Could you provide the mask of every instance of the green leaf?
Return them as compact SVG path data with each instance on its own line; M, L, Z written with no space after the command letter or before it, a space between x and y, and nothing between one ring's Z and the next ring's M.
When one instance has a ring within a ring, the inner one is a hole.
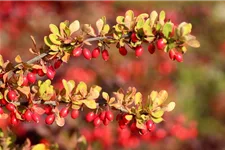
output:
M109 100L109 96L108 93L104 92L102 92L102 97L106 100L108 101Z
M3 99L3 95L0 91L0 99Z
M146 129L146 126L143 120L139 119L136 119L136 127L139 129Z
M82 100L82 101L88 108L92 109L96 109L97 108L97 104L96 104L95 100L89 100L85 99L87 100Z
M87 86L84 82L80 82L77 87L76 90L76 92L74 93L78 94L80 92L84 98L87 94Z
M126 120L131 121L133 119L133 115L127 115L125 116Z
M103 30L101 32L102 35L104 35L108 33L110 29L110 27L107 23L105 26L104 24Z
M181 31L181 36L184 36L190 34L192 29L192 24L188 23L187 25L187 23L183 25L180 30L181 30L180 33Z
M171 112L170 111L174 110L174 109L176 105L176 103L174 102L170 102L167 106L162 109L165 111Z
M164 24L162 32L165 37L168 38L169 38L169 36L173 29L173 25L170 23L168 22Z
M78 20L76 20L70 24L69 27L71 34L72 34L80 29L80 24Z
M163 118L155 118L151 117L152 121L155 123L159 123L163 121Z
M50 49L57 52L59 49L60 48L56 45L52 45L51 44Z
M69 99L70 96L72 91L73 90L75 86L75 82L72 80L71 80L67 82L64 78L62 81L66 94L65 92L65 99Z
M125 26L129 29L131 29L133 27L134 23L134 14L132 10L128 10L125 14L125 19L124 20Z
M116 22L119 24L124 24L124 16L119 16L116 18Z
M157 16L158 18L158 13L156 11L152 11L150 15L150 24L152 28L156 22Z
M200 47L200 44L198 40L190 40L185 42L187 43L187 44L192 47L196 48Z
M144 26L144 22L145 23L143 18L139 18L139 20L137 20L137 23L135 27L137 30L142 28Z
M151 42L156 38L154 37L146 37L148 38L143 38L150 43Z
M163 116L164 112L163 110L159 110L155 112L152 112L151 115L155 118L159 118Z
M140 20L138 19L141 18L145 19L149 17L150 16L146 13L143 13L139 15L138 16L136 19L136 20Z
M142 101L142 94L139 92L138 91L135 95L135 99L134 97L135 101L135 105L140 104Z
M39 81L38 84L39 88L39 92L40 98L43 98L41 99L48 101L46 100L50 100L54 93L54 88L51 84L51 80L47 79L49 80L44 81L46 82Z
M143 26L143 31L146 36L153 36L152 30L150 26L150 21L151 20L147 19Z
M53 34L60 35L59 32L59 30L57 26L53 24L50 24L49 26L50 30Z
M33 146L31 150L47 150L47 146L46 148L45 144L37 144Z
M54 44L59 45L61 45L61 43L58 39L58 36L54 34L50 34L49 37L50 41Z
M44 39L44 43L49 47L51 47L52 44L53 46L53 44L48 36L45 36Z
M154 103L157 103L157 105L160 105L164 103L168 97L168 93L164 90L163 90L159 92L157 96L154 100Z
M165 11L161 11L159 15L159 23L162 25L164 25L164 21L166 16Z

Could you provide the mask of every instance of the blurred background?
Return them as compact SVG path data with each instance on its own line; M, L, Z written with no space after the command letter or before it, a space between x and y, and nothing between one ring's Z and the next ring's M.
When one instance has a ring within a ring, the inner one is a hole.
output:
M136 15L143 13L149 13L154 10L158 12L162 10L166 11L166 17L172 20L176 25L184 21L192 23L193 27L192 32L201 43L201 47L196 49L188 48L188 52L184 56L184 63L178 63L170 60L167 53L157 51L152 55L148 53L146 44L144 55L137 59L131 50L126 57L120 55L117 49L113 45L109 51L111 59L107 62L103 61L101 57L88 61L82 57L73 59L58 70L54 82L55 86L60 87L62 78L80 81L85 81L89 86L95 84L102 86L104 91L111 93L120 87L126 89L130 86L135 86L145 97L153 90L167 90L169 94L169 100L175 101L177 105L174 112L166 115L165 122L158 125L156 131L150 135L141 137L132 135L128 129L121 131L113 123L107 127L102 127L96 128L84 122L82 117L74 121L68 118L66 126L62 128L55 125L48 126L43 123L38 125L30 123L24 124L15 132L18 136L17 143L19 144L27 137L31 138L32 144L40 142L58 143L61 149L76 149L79 136L84 135L88 143L87 147L94 150L103 149L109 150L118 149L161 149L168 150L172 149L203 150L225 150L225 2L125 2L113 1L91 2L6 2L0 1L0 54L7 60L13 61L19 53L24 61L31 59L33 56L28 50L32 45L30 35L34 36L39 47L44 44L43 37L49 34L49 23L58 24L65 20L73 21L78 20L82 23L87 23L91 24L95 27L96 20L102 16L106 16L107 22L111 25L115 24L116 16L123 15L129 9L133 10ZM96 45L87 47L92 50Z

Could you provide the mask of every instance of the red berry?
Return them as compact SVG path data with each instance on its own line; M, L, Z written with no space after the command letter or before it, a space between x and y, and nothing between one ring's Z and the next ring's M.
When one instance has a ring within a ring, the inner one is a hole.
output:
M106 111L106 118L110 121L112 121L114 117L112 112L110 111Z
M106 127L108 125L110 121L106 118L103 120L103 123Z
M119 120L119 127L122 129L126 128L126 124L122 121L124 120Z
M100 49L98 47L96 48L92 51L92 58L97 58L100 54Z
M131 131L133 132L137 131L136 122L133 122L130 127Z
M141 46L137 46L135 49L135 53L136 57L140 57L143 53L143 47Z
M148 130L146 129L140 129L139 131L140 135L146 135L148 132Z
M47 68L47 71L46 75L49 79L53 80L56 73L55 69L51 66Z
M131 41L134 43L138 41L138 39L135 33L132 33L131 37Z
M95 115L94 112L89 112L86 116L86 121L89 122L93 121L95 119Z
M82 54L82 48L80 47L76 48L72 51L73 56L78 57Z
M1 99L0 102L0 104L5 105L8 103L5 99Z
M0 114L3 114L4 112L5 111L1 108L3 107L0 107Z
M38 69L34 69L33 68L32 73L37 74L38 73Z
M109 57L109 54L107 50L106 49L102 51L102 56L103 60L108 61Z
M46 114L48 115L52 114L52 107L50 106L46 106L44 107L45 113Z
M79 110L75 109L74 108L71 112L71 118L75 119L78 118L79 114Z
M34 73L30 72L27 74L27 78L30 83L34 84L36 81L36 75Z
M48 115L45 119L45 123L49 125L51 125L55 120L55 114L52 114Z
M119 48L119 50L120 54L124 56L127 55L127 51L125 47L123 46Z
M146 126L149 131L153 131L155 127L155 125L153 121L152 120L148 120L146 123Z
M40 116L36 113L32 113L32 118L34 122L39 123L40 121Z
M107 111L102 111L99 116L99 117L103 122L105 120L106 112Z
M27 76L23 76L23 81L22 86L28 86L29 82L27 78Z
M67 107L65 107L61 109L59 114L61 118L65 118L68 114L69 112L69 108Z
M23 115L25 120L28 121L32 121L32 112L28 109L27 109L24 114L25 115Z
M11 115L10 119L10 123L14 126L17 126L19 124L19 120L17 119L15 114L11 114L10 117Z
M54 68L57 69L61 66L62 62L62 60L58 59L60 60L57 60L54 64Z
M100 125L101 123L101 119L98 117L96 117L93 122L94 126L96 127Z
M175 59L179 62L183 62L183 55L181 53L177 52L175 56Z
M149 53L153 54L155 51L155 47L153 43L150 43L148 47L148 49Z
M169 56L171 60L175 60L176 54L174 50L170 50L169 52Z
M7 95L9 99L9 100L14 101L17 99L17 94L14 90L10 90Z
M45 75L45 74L42 69L38 69L38 75L41 77Z
M89 49L85 48L83 50L83 55L87 60L91 60L92 56L92 55Z
M158 50L163 50L165 48L166 44L166 40L161 38L160 40L159 38L156 44Z
M9 111L14 112L16 108L15 105L11 104L13 103L8 103L6 106L6 107Z

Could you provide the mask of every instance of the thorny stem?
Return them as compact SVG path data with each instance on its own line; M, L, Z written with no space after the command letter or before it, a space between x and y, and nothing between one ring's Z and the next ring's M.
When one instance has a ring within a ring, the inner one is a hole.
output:
M47 53L43 53L33 58L26 62L29 64L31 64L43 58L49 54ZM108 39L113 39L113 37L111 36L107 36L103 37L99 37L89 38L85 40L84 41L84 42L88 42L101 40ZM123 35L122 38L125 38L130 36L130 34L125 34L127 35Z

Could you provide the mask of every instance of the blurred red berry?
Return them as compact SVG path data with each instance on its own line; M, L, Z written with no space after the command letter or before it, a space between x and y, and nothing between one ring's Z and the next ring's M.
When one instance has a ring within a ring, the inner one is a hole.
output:
M100 125L101 123L101 119L98 117L96 117L93 122L94 126L96 127Z
M177 52L175 56L175 59L179 62L183 62L183 55L181 53Z
M142 46L140 45L141 46L137 46L135 49L135 53L136 57L140 57L143 53L144 50Z
M25 115L23 115L25 120L28 121L32 121L32 112L28 109L27 109L24 114Z
M97 58L100 54L100 50L98 46L97 48L95 48L92 52L92 58Z
M110 111L106 111L106 115L105 113L106 118L110 121L112 121L114 117L112 112Z
M95 115L94 112L89 112L86 116L86 121L89 122L93 121L95 119Z
M127 55L127 51L125 47L123 46L119 48L119 50L120 54L124 56Z
M80 47L76 48L72 51L73 56L78 57L82 54L82 48Z
M149 53L153 54L155 51L155 45L152 43L150 43L148 47L148 49Z
M13 90L9 90L8 94L7 95L9 99L9 100L14 101L17 99L17 93Z
M92 56L92 55L89 49L85 48L84 47L82 54L83 52L83 56L88 60L91 60Z
M71 118L75 119L79 117L79 110L75 109L74 108L71 112Z
M29 82L29 83L34 84L36 81L36 75L34 73L30 72L27 74L27 78Z
M53 80L55 76L56 72L54 68L51 66L47 68L47 71L46 76L51 80Z
M69 113L69 108L67 107L65 107L61 109L59 113L59 114L61 118L65 118Z
M62 62L62 60L58 59L60 60L57 60L54 64L54 68L57 69L61 66Z
M23 76L23 81L22 86L28 86L29 82L27 78L27 76Z
M138 39L135 33L132 33L131 36L131 41L134 43L138 41Z
M159 38L157 42L156 43L157 49L159 50L163 50L165 48L166 44L166 40L162 38L160 40Z
M107 50L106 49L102 51L102 57L104 61L108 61L109 59L109 54Z
M53 123L55 120L55 114L52 114L48 115L45 119L45 123L49 125L53 124Z

